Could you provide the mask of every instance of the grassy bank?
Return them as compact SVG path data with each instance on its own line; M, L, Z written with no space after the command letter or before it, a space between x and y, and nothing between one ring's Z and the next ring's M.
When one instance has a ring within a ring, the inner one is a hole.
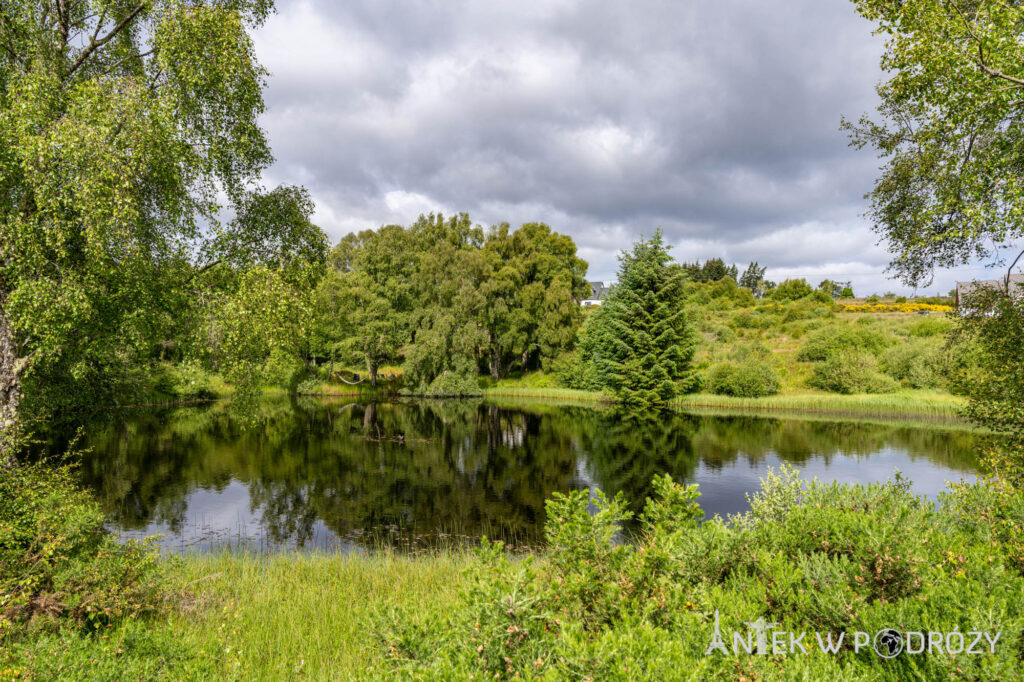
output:
M1020 491L1002 484L963 487L936 507L911 495L903 481L855 486L802 481L787 469L769 476L744 517L701 524L696 490L657 478L633 544L612 541L627 514L624 503L583 490L552 499L547 508L549 547L523 559L492 547L483 551L400 556L385 552L368 555L224 553L163 560L158 579L167 591L166 607L153 615L137 615L50 628L45 621L0 621L0 680L199 679L251 680L440 679L587 679L642 680L823 679L878 680L945 679L1020 679L1019 644L1024 628L1024 555L1019 535ZM870 647L856 650L849 644L830 655L807 640L807 649L766 656L744 654L729 635L762 617L788 632L875 633L890 627L902 633L997 631L999 638L970 654L952 640L937 652L884 660ZM706 655L719 613L729 652Z
M793 392L759 398L742 398L704 393L682 396L672 401L672 406L683 410L710 408L725 410L732 412L813 414L856 417L875 417L901 419L926 419L960 421L960 411L966 402L963 398L941 391L922 389L905 389L894 393L844 395L810 391ZM548 400L553 402L598 403L612 403L614 398L603 392L544 387L500 386L483 390L486 399Z
M227 552L165 560L163 567L173 594L182 594L166 617L131 619L93 633L70 629L11 636L5 641L0 628L0 680L167 679L283 680L288 679L336 680L377 678L386 653L375 633L381 620L397 609L431 612L455 606L465 567L473 558L469 553L438 554L427 557L407 557L384 553L371 555L311 554L279 554L268 556Z
M944 420L959 420L960 411L967 402L963 398L939 391L907 389L887 394L866 394L844 395L816 392L789 393L759 398L741 398L703 393L683 396L672 402L674 406L682 408L719 408L735 411L753 412L774 411L859 417L926 418Z
M350 679L380 668L383 658L381 645L374 635L378 620L398 608L429 611L454 605L462 582L462 570L471 559L469 554L439 554L427 557L398 556L386 553L370 555L308 554L280 554L267 557L229 553L186 558L179 563L182 581L190 583L199 603L206 603L198 618L187 611L179 612L167 626L193 649L202 650L214 646L232 649L220 661L223 670L241 679Z

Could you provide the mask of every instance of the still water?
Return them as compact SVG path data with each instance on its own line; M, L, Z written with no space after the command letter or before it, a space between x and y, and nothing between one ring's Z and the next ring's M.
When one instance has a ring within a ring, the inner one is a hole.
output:
M108 515L111 529L130 538L162 533L161 545L167 552L241 545L257 549L302 548L363 549L385 545L408 549L488 535L530 547L543 537L544 500L557 491L599 488L609 493L623 492L639 509L653 476L667 471L679 482L700 484L701 504L708 516L742 512L768 469L788 461L807 477L848 482L885 481L899 468L917 493L935 498L949 481L974 480L979 436L967 431L937 427L750 417L709 417L675 412L638 420L591 407L499 406L470 401L370 403L295 400L264 404L257 420L237 418L226 404L176 408L125 416L86 431L81 477L97 494Z

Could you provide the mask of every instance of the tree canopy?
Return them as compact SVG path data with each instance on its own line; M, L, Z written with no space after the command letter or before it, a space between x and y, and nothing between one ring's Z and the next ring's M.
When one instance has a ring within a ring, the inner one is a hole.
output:
M101 0L50 2L24 0L4 3L0 26L0 345L5 360L0 370L6 420L15 411L23 378L30 395L45 391L47 405L94 402L99 394L107 396L159 342L183 333L182 325L207 318L198 308L213 285L247 291L265 276L237 277L237 267L261 267L297 284L300 272L315 274L325 246L321 232L309 223L312 203L300 187L263 192L256 181L272 157L258 118L264 108L261 91L266 73L255 58L250 32L262 23L273 4L264 0L185 3L169 0L128 3Z
M618 284L604 304L591 314L582 332L581 347L582 361L593 367L592 375L597 385L612 390L628 408L640 409L663 405L680 392L691 390L695 383L691 365L695 349L695 337L685 314L683 288L686 277L684 269L674 262L659 230L653 237L636 242L630 251L621 254Z
M476 376L481 368L497 380L514 370L536 369L573 344L582 313L578 302L587 294L586 263L577 257L572 238L556 233L543 223L527 223L514 230L506 223L485 230L473 224L467 214L448 216L434 214L422 216L409 228L393 225L344 237L331 253L332 272L319 285L317 318L324 351L332 358L364 365L373 384L380 366L401 361L406 389L420 393L447 392L477 392Z
M855 147L873 146L886 161L870 196L870 214L877 230L893 251L892 271L909 285L928 284L936 268L951 267L998 254L998 249L1024 236L1024 187L1020 172L1024 143L1024 9L1018 4L988 0L854 0L859 13L877 25L877 32L887 39L881 66L891 76L877 87L881 100L877 118L862 117L858 123L843 121Z

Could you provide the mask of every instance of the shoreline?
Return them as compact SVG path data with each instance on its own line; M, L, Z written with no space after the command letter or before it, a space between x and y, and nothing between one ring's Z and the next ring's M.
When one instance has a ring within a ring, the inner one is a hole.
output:
M919 390L904 390L886 394L837 394L818 392L785 393L759 398L743 398L705 393L678 396L669 403L669 408L700 413L718 412L722 413L803 417L823 416L858 419L867 418L895 420L910 420L934 424L939 423L960 426L970 425L960 412L968 401L961 397L935 391ZM513 401L541 402L558 405L614 406L617 401L605 392L549 387L489 387L481 390L480 396L466 396L492 402ZM375 398L383 400L424 399L438 400L459 399L464 397L421 396L396 393L375 395L366 391L339 390L295 394L307 398ZM126 409L184 406L217 402L231 397L229 392L212 398L170 400L119 406ZM263 391L265 397L287 395L285 391L271 389Z

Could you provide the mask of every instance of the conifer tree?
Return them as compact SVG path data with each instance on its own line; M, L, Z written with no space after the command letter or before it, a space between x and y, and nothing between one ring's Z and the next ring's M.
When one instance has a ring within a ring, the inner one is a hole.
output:
M605 304L594 313L595 318L588 326L580 347L584 357L593 363L598 383L613 390L623 403L630 408L641 409L665 404L678 393L692 390L695 383L691 367L695 346L694 334L688 323L684 309L682 288L685 275L683 269L673 262L659 229L652 238L635 243L631 251L621 255L618 284Z

